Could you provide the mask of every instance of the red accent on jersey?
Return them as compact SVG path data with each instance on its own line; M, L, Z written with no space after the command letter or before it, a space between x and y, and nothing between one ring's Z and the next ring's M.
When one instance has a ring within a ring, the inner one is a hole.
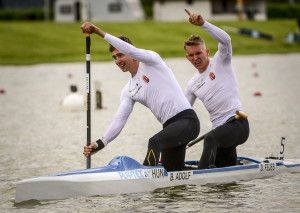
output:
M209 75L210 79L213 80L215 79L215 74L212 72L210 72Z
M149 83L150 80L149 79L147 76L143 75L143 80L147 83Z

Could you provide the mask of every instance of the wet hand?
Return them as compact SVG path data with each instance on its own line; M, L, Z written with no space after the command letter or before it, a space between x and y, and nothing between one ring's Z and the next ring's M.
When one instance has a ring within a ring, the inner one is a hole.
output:
M201 15L199 14L195 14L190 11L187 9L185 9L186 12L189 16L189 21L190 23L195 25L197 26L201 26L203 25L205 21Z
M86 146L88 145L84 146L83 154L87 157L91 155L92 154L94 154L98 146L96 145L98 144L94 142L92 143L88 146Z

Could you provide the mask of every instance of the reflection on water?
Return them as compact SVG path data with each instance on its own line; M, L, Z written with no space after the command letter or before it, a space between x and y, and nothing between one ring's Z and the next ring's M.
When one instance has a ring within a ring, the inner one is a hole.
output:
M165 203L164 209L165 208L169 209L171 204L182 210L187 210L185 206L190 206L189 211L198 211L205 208L209 209L210 207L217 208L225 207L226 208L241 206L243 205L243 195L247 194L248 188L253 187L250 185L246 185L235 183L231 183L227 184L208 184L204 186L187 185L167 188L168 189L160 189L155 191L152 195L151 200L156 201L159 206L161 203Z
M29 201L25 201L18 203L13 202L14 207L16 207L18 209L33 209L39 207L39 206L48 205L48 203L43 203L43 201L31 200L27 200Z

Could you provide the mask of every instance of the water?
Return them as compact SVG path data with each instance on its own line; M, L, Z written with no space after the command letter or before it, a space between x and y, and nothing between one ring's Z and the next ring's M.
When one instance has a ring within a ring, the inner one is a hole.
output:
M25 178L63 171L85 168L85 159L82 154L82 147L86 142L86 110L71 112L63 109L60 105L61 100L69 91L69 84L77 84L80 93L85 94L85 63L25 66L0 66L0 89L4 89L5 93L0 95L0 204L0 212L165 212L300 212L300 174L284 174L272 178L220 185L192 186L182 186L156 190L150 193L89 197L52 201L31 201L18 204L14 203L16 182ZM233 64L236 69L243 107L249 115L251 132L248 142L238 148L239 155L264 157L270 154L277 155L280 149L280 138L285 135L287 141L285 153L286 158L300 158L299 132L300 122L299 106L300 54L290 54L288 55L267 55L234 57ZM92 166L103 166L114 157L120 155L129 155L142 163L146 152L147 140L161 128L150 111L136 103L134 110L120 136L111 144L92 158ZM94 91L94 80L101 81L104 110L96 110L92 103L92 139L98 139L109 124L118 106L120 91L129 76L122 73L111 63L92 63L92 95ZM183 89L194 72L192 67L185 59L167 59L167 63L173 70ZM211 128L207 112L198 100L194 106L201 121L201 135ZM200 143L187 151L187 159L198 159L202 149ZM260 90L262 97L255 97L253 93ZM92 98L94 104L94 94Z

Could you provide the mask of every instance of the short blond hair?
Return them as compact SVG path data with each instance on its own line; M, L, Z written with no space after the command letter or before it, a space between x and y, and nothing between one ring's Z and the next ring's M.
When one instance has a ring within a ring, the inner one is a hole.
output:
M199 36L193 35L189 37L189 39L184 42L184 49L186 49L186 46L203 45L205 46L205 44L204 40Z

